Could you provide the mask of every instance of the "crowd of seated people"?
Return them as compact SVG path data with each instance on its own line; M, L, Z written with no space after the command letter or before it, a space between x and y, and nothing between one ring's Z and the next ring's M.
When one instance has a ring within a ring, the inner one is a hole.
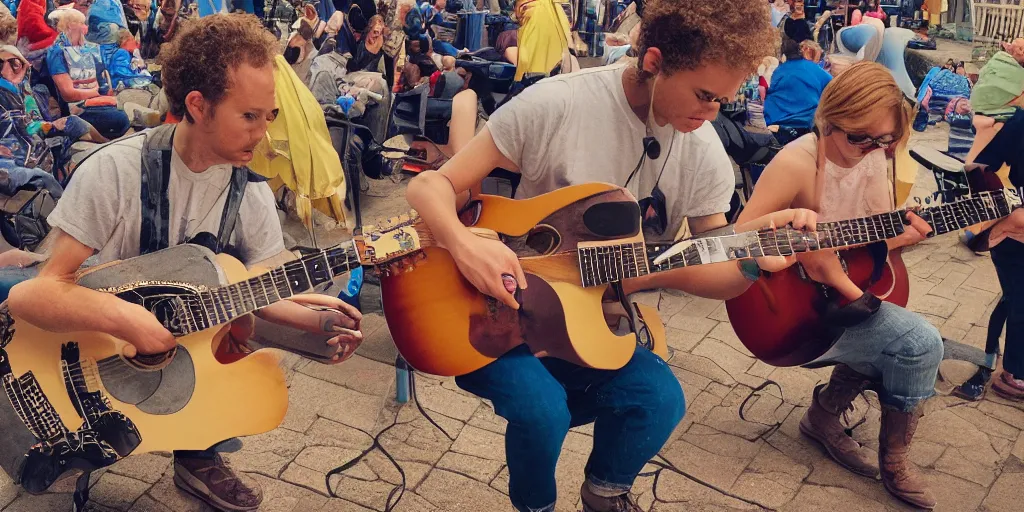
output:
M85 155L91 144L104 143L159 124L180 122L167 108L161 86L159 59L161 46L173 39L197 12L195 3L182 0L22 0L0 7L0 53L3 79L0 83L0 123L11 126L0 140L0 171L18 177L3 181L13 186L1 194L28 187L48 190L58 198L76 163L74 155ZM329 116L343 116L367 127L374 142L383 143L392 128L393 96L425 86L427 116L442 120L446 132L444 154L451 156L476 132L479 111L492 112L512 77L495 79L492 62L513 70L518 62L519 26L505 15L489 15L486 46L475 51L454 46L459 13L464 7L460 0L330 1L288 0L266 15L263 25L279 36L282 55ZM348 109L347 98L355 101L355 109Z

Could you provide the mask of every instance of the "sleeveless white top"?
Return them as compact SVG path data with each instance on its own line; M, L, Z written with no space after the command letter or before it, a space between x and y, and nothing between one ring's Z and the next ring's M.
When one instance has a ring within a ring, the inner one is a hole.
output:
M888 177L888 166L884 151L876 150L869 153L853 167L845 168L838 165L826 158L823 171L825 175L818 213L818 222L830 222L867 216L887 212L893 209L892 189ZM798 139L795 144L817 161L817 137L813 134L808 134Z

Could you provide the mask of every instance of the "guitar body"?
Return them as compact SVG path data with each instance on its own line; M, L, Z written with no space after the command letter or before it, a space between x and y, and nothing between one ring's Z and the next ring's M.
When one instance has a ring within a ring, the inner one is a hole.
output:
M89 470L104 467L130 454L186 449L200 451L229 438L266 432L280 425L287 407L287 388L275 355L266 351L255 352L229 364L219 363L214 354L232 326L222 325L180 337L174 357L159 365L143 368L120 357L126 343L109 335L92 332L50 333L8 314L5 304L0 312L1 380L9 400L0 399L0 422L6 435L0 442L0 465L30 492L42 492L63 473L74 468ZM211 287L245 280L251 275L239 261L225 255L215 255L198 246L182 245L160 252L93 269L80 276L79 283L146 306L158 314L167 293L187 293L202 282ZM157 278L145 269L171 269Z
M743 294L726 302L728 316L739 339L755 357L774 366L795 366L807 364L826 353L834 341L828 335L822 318L827 302L819 284L808 279L798 264L783 271L764 275ZM870 291L882 300L905 307L909 298L909 278L899 250L890 251L880 280L872 284L870 280L874 267L874 260L869 248L860 248L840 252L851 280L861 288Z
M623 189L602 183L568 187L527 200L516 200L484 195L474 218L464 219L470 227L497 232L505 244L518 254L528 282L520 297L521 307L517 312L480 293L463 277L447 250L427 246L411 268L382 273L381 285L384 310L390 331L401 354L415 369L440 376L461 376L484 366L524 342L537 357L556 357L588 368L619 369L630 360L637 344L635 334L617 335L606 324L602 301L609 285L583 288L577 250L579 242L635 239L641 242L638 207L630 194ZM642 308L640 312L652 334L654 351L667 359L663 327L653 308Z

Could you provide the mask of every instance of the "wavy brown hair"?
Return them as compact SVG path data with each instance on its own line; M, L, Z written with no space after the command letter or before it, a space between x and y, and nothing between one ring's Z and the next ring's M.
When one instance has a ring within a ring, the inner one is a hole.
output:
M164 44L160 54L164 91L168 100L170 112L177 117L193 121L185 106L185 97L194 90L200 92L205 100L215 106L223 99L225 92L230 86L229 71L245 64L258 68L272 64L277 51L275 39L261 24L258 18L250 14L216 14L188 21L172 41Z
M644 8L639 41L640 62L647 48L658 48L662 53L664 71L668 73L683 70L693 70L710 63L720 64L752 73L756 70L763 57L776 54L779 46L779 31L771 25L769 6L766 2L753 0L648 0Z

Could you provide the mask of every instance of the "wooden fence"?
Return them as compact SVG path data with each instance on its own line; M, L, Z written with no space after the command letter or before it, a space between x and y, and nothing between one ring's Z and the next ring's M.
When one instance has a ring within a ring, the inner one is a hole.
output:
M995 42L1002 41L1009 42L1020 37L1024 37L1024 8L1021 4L1021 0L973 0L971 7L971 17L973 21L974 40L981 42Z

